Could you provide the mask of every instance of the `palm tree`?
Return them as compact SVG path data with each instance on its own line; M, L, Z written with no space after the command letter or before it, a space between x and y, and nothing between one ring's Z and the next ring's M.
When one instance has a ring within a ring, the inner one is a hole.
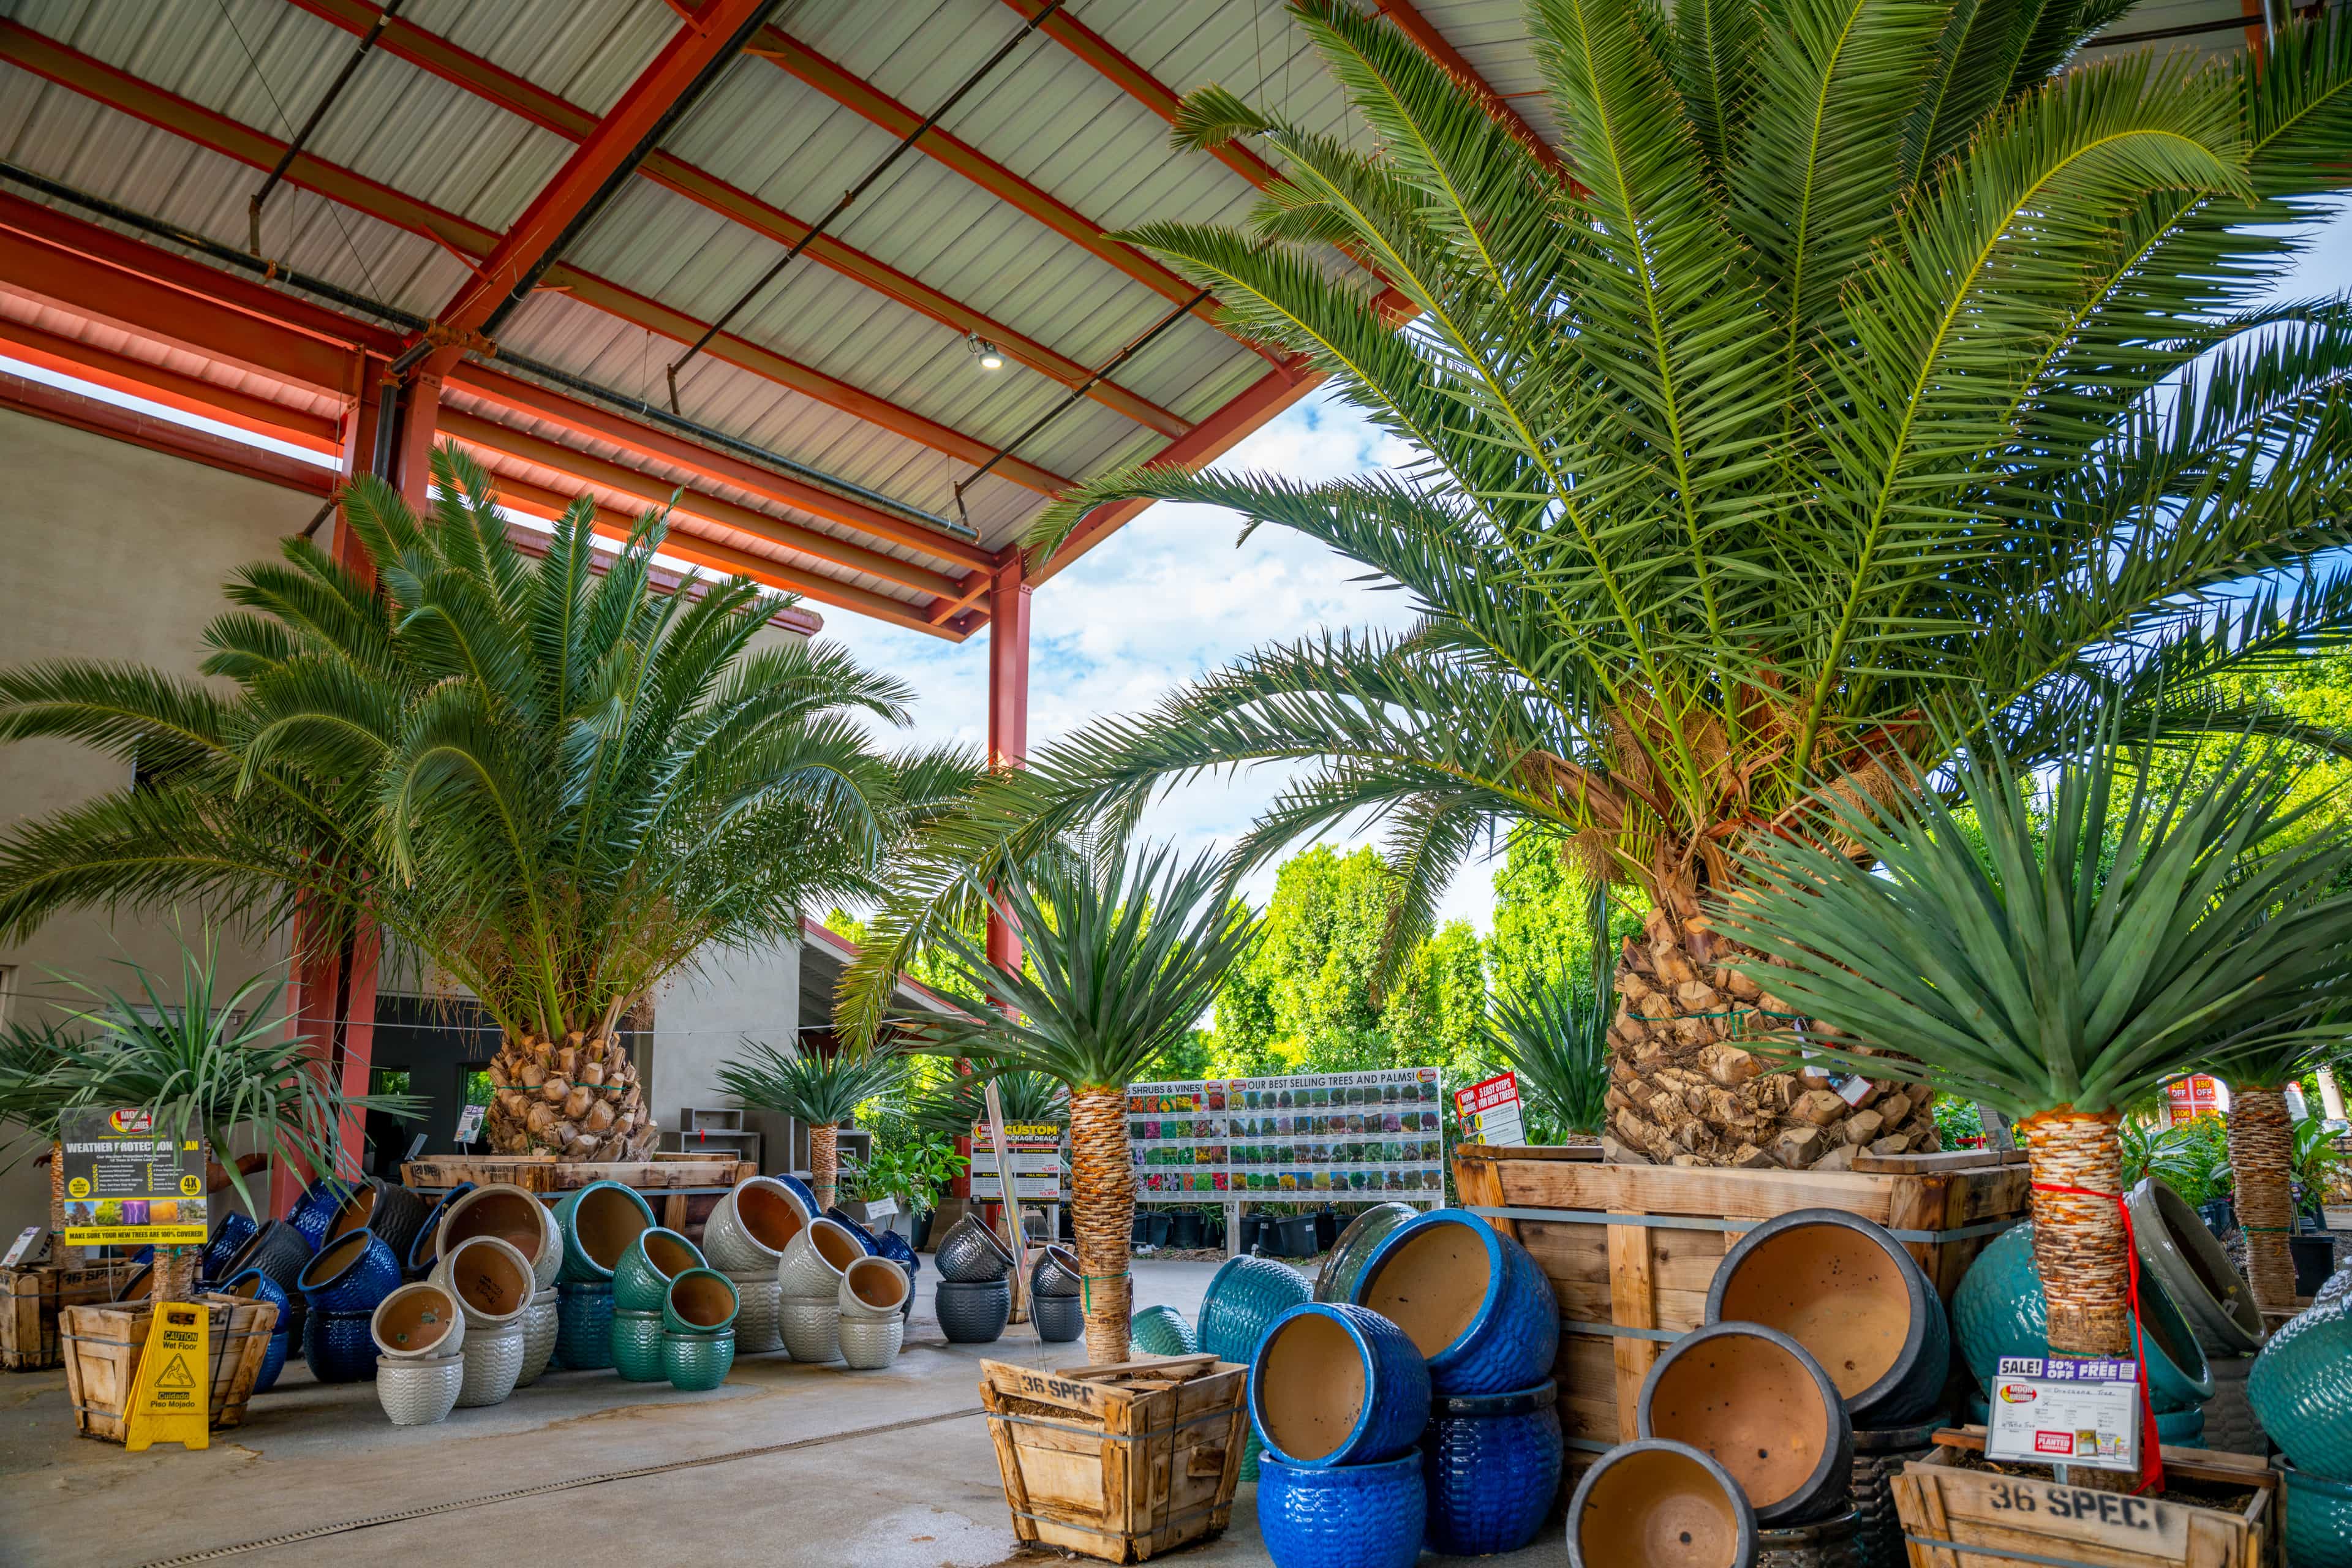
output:
M961 1137L969 1135L986 1120L985 1090L992 1085L999 1090L999 1105L1007 1124L1045 1125L1066 1123L1069 1111L1069 1089L1064 1081L1039 1071L1017 1069L973 1069L964 1063L950 1077L928 1085L913 1098L908 1110L917 1124L926 1131Z
M1528 17L1564 174L1393 28L1338 0L1294 7L1361 122L1330 133L1286 124L1211 88L1186 100L1178 132L1202 148L1239 137L1281 167L1244 229L1154 222L1124 237L1214 293L1233 328L1307 362L1414 459L1401 470L1320 483L1148 465L1074 488L1039 518L1030 542L1050 553L1104 504L1131 498L1205 503L1322 542L1406 596L1422 618L1409 630L1274 643L1133 717L1106 720L1045 748L912 858L851 982L849 1025L868 1030L887 1007L886 976L921 944L938 895L976 865L1098 816L1123 825L1179 781L1263 763L1298 771L1234 852L1235 875L1346 818L1384 821L1397 897L1391 952L1409 952L1450 879L1496 827L1534 821L1561 833L1580 872L1636 892L1649 912L1617 963L1616 1081L1640 1101L1713 1063L1725 1095L1664 1125L1621 1107L1612 1131L1633 1158L1769 1159L1794 1119L1736 1044L1786 1008L1759 992L1706 910L1741 883L1740 847L1798 824L1819 784L1874 798L1977 728L1995 731L2021 764L2048 755L2081 713L2109 703L2148 708L2170 734L2286 722L2213 696L2211 677L2294 653L2352 616L2352 576L2311 577L2315 561L2350 540L2352 307L2340 299L2263 306L2352 142L2352 18L2292 25L2233 68L2137 55L2068 68L2075 47L2128 0L1939 7L1794 0L1535 0ZM1337 244L1378 271L1381 294L1328 262ZM2231 600L2260 572L2274 591Z
M821 1212L836 1203L838 1173L838 1129L850 1121L860 1103L899 1089L906 1063L894 1051L815 1053L793 1047L789 1053L746 1038L746 1055L721 1067L717 1079L721 1089L749 1106L782 1113L802 1122L810 1131L811 1186Z
M2118 1210L2121 1111L2199 1061L2283 1050L2326 1033L2352 922L2352 895L2332 890L2352 858L2352 835L2287 802L2284 759L2235 749L2206 776L2155 784L2149 747L2115 745L2112 727L2074 746L2045 791L1995 744L1972 746L1951 765L1951 781L1972 822L1934 791L1918 787L1866 809L1845 795L1825 795L1819 822L1747 859L1745 885L1714 912L1717 924L1758 955L1741 962L1810 1016L1837 1020L1834 1033L1801 1035L1798 1064L1811 1071L1849 1071L1970 1099L2015 1118L2032 1163L2035 1255L2047 1299L2050 1344L2063 1352L2098 1356L2129 1352L2126 1239Z
M275 925L300 909L326 940L371 921L421 966L472 994L501 1029L487 1133L501 1152L544 1149L572 1160L639 1156L656 1131L616 1020L706 953L795 935L803 905L871 890L883 847L933 803L968 790L973 764L946 753L892 759L875 751L854 712L902 722L908 691L826 647L759 645L782 603L742 579L656 591L651 564L666 525L651 517L598 577L587 500L559 521L536 561L509 537L485 470L446 447L434 456L438 502L423 520L381 480L362 478L341 498L345 519L376 566L375 586L301 538L230 580L231 609L208 628L205 674L232 679L236 691L120 664L58 660L0 672L0 741L49 736L84 742L135 763L132 786L12 828L0 841L0 932L16 938L73 906L203 904L255 926Z
M2214 1054L2198 1065L2230 1086L2231 1103L2226 1121L2228 1156L2240 1226L2246 1237L2249 1285L2259 1308L2290 1311L2295 1305L2294 1272L2289 1238L2294 1229L2297 1135L2284 1089L2328 1058L2340 1045L2344 1020L2338 1016L2333 1038L2307 1037L2262 1041Z
M1247 907L1227 898L1218 866L1209 855L1181 864L1165 847L1135 853L1121 844L1101 848L1095 865L1066 855L1048 855L1024 868L1001 868L987 894L1000 915L1021 932L1025 962L1011 970L990 963L983 946L948 925L936 933L933 952L959 973L959 990L993 997L1004 1011L922 1014L900 1020L928 1054L969 1058L998 1070L1037 1072L1068 1086L1073 1226L1083 1276L1087 1359L1092 1363L1122 1363L1128 1356L1131 1289L1128 1271L1136 1186L1126 1128L1126 1084L1143 1076L1161 1052L1180 1043L1214 1002L1225 973L1255 939L1258 922Z

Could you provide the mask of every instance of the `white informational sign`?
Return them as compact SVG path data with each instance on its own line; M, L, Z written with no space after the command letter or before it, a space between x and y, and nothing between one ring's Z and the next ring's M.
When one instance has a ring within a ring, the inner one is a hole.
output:
M1515 1073L1507 1071L1454 1091L1462 1141L1494 1146L1520 1145L1526 1142L1521 1100Z
M1985 1456L1988 1459L2080 1466L2128 1472L2138 1471L2140 1420L2137 1363L2130 1360L2073 1360L2062 1358L2002 1358L1991 1392Z
M467 1104L461 1109L454 1134L454 1142L462 1146L479 1140L486 1107L478 1104Z
M1438 1068L1412 1068L1353 1073L1129 1084L1128 1130L1139 1203L1234 1202L1254 1196L1295 1201L1298 1194L1432 1204L1444 1202L1443 1110Z
M1007 1148L1013 1168L1015 1193L1017 1201L1058 1203L1063 1195L1061 1188L1060 1128L1050 1124L1037 1125L1008 1124L1005 1129ZM971 1195L977 1200L1003 1202L1002 1174L988 1128L983 1124L975 1127L970 1161Z

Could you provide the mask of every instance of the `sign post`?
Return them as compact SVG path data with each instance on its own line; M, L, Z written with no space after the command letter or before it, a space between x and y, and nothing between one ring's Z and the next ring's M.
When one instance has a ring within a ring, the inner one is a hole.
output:
M89 1109L66 1111L60 1119L65 1199L65 1245L78 1247L94 1246L175 1247L205 1245L209 1232L201 1139L177 1138L155 1126L149 1111L141 1109Z

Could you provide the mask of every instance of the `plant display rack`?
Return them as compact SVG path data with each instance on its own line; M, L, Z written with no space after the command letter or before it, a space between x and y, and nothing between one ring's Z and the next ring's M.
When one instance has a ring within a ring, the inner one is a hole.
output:
M1456 1149L1454 1169L1461 1202L1525 1245L1549 1279L1562 1311L1562 1338L1555 1368L1560 1416L1570 1453L1596 1454L1635 1437L1638 1393L1660 1349L1702 1323L1708 1288L1726 1252L1753 1225L1795 1210L1827 1207L1862 1215L1895 1232L1948 1301L1981 1246L2028 1214L2030 1178L2021 1155L1990 1150L1858 1160L1851 1172L1832 1173L1603 1163L1588 1149L1473 1145Z
M68 1307L109 1304L135 1268L128 1260L83 1264L47 1265L0 1269L0 1371L25 1372L52 1369L62 1364L62 1347L59 1336L60 1312Z
M403 1184L427 1193L444 1192L466 1181L480 1185L509 1184L550 1199L604 1180L663 1197L655 1208L661 1225L683 1232L689 1223L689 1199L718 1199L740 1182L761 1173L757 1163L725 1155L658 1152L648 1160L623 1162L562 1162L550 1155L517 1156L443 1156L407 1162L402 1167Z
M79 1435L120 1443L126 1434L125 1406L131 1394L154 1317L152 1302L113 1306L71 1306L60 1314L68 1393ZM198 1299L208 1310L210 1425L215 1430L240 1426L267 1352L278 1310L275 1303L208 1293Z

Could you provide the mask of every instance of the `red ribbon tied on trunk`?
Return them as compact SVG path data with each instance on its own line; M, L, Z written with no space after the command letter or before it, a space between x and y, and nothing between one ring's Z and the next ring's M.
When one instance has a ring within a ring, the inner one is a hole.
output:
M2151 1400L2140 1296L2140 1275L2132 1216L2125 1196L2067 1184L2032 1183L2032 1192L2080 1196L2114 1203L2121 1218L2127 1261L2127 1301L2131 1318L2137 1383L2140 1395L2141 1447L2140 1479L2134 1493L2160 1491L2163 1482L2160 1443Z

